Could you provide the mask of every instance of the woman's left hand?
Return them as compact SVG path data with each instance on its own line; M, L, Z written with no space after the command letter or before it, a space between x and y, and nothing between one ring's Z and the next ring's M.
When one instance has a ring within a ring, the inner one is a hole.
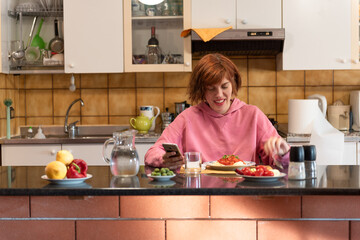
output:
M264 146L264 149L266 154L273 157L273 159L275 155L282 156L286 154L290 149L290 147L286 141L283 138L279 137L270 137L266 142Z

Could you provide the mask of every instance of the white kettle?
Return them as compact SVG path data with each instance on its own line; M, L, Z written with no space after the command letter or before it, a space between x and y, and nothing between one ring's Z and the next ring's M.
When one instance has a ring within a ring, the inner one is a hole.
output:
M318 99L318 104L320 109L323 114L323 115L326 119L327 105L327 101L325 96L319 94L316 94L308 96L308 99Z

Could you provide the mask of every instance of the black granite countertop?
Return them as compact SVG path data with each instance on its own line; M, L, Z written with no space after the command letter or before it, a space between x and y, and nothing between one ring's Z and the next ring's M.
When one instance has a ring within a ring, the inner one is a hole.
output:
M108 166L90 166L88 172L93 177L80 184L68 185L62 185L50 183L40 177L44 174L44 167L39 166L21 167L6 167L4 166L0 168L0 195L4 196L9 195L25 195L52 196L56 195L60 196L73 195L178 195L360 195L360 166L318 166L317 177L318 178L300 181L288 180L286 177L280 180L268 183L264 182L251 182L235 175L211 175L201 174L197 176L189 176L182 174L178 174L170 180L165 182L158 182L148 178L146 173L152 170L142 167L138 175L130 178L113 177Z

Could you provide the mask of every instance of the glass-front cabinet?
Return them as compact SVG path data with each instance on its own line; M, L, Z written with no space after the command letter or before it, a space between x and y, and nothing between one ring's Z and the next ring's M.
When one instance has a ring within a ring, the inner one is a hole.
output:
M161 3L156 5L145 5L138 0L124 1L124 58L125 72L176 72L191 71L191 41L190 37L183 38L180 35L183 30L191 27L191 17L190 0L165 0Z

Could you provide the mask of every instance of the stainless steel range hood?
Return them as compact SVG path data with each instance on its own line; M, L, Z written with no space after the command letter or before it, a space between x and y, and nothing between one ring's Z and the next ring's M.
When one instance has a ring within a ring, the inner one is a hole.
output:
M277 29L231 29L221 33L208 42L204 42L193 30L191 34L192 42L192 56L202 56L209 53L218 52L228 56L243 55L276 55L283 51L285 36L285 29L281 28Z

